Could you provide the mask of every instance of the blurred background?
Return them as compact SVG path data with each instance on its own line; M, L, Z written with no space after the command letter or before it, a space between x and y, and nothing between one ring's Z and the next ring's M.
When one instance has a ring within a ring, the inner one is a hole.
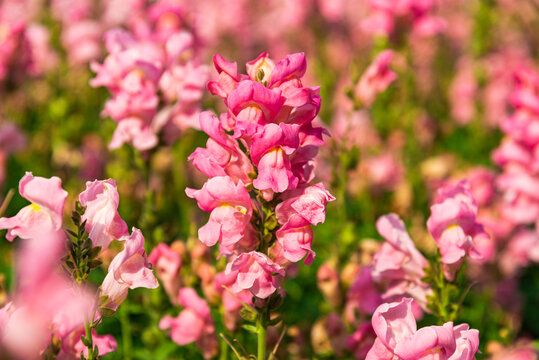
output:
M494 240L484 246L491 252L487 262L466 265L466 283L473 284L457 320L480 330L480 358L504 358L504 351L521 346L532 347L539 335L539 268L529 253L538 247L537 216L525 219L506 216L521 211L533 213L539 202L539 188L531 189L525 208L502 209L503 200L515 192L497 181L508 163L492 155L512 134L504 125L518 107L511 99L519 69L536 70L539 40L539 1L533 0L270 0L264 2L245 0L150 1L138 0L3 0L0 7L0 184L4 199L12 188L15 192L3 215L12 216L28 203L17 194L18 182L26 170L43 177L59 176L69 194L65 214L70 213L87 180L114 178L120 193L119 212L130 227L137 226L145 233L147 253L158 243L174 244L182 256L182 282L203 289L204 281L196 265L197 229L208 218L185 193L185 187L200 188L206 179L186 160L197 146L204 146L208 136L199 130L196 119L201 108L219 113L226 109L221 100L204 90L188 112L177 111L183 100L159 91L159 108L150 121L166 123L156 131L160 142L150 149L140 149L130 143L109 148L117 124L103 109L114 90L104 84L89 83L112 50L105 45L105 33L120 27L142 43L156 32L181 31L191 34L189 52L182 55L198 68L194 84L218 78L211 59L215 53L238 63L242 73L245 64L266 50L275 63L289 53L305 52L308 66L304 86L320 86L322 105L317 121L331 133L318 156L315 173L337 199L328 205L326 222L316 227L313 248L318 255L312 266L298 265L295 276L286 282L287 296L281 311L288 329L278 358L303 359L362 358L346 340L368 316L346 316L347 305L355 300L349 289L363 267L368 267L382 240L375 227L376 218L391 211L400 215L419 249L429 258L436 257L436 245L424 227L436 188L467 177L480 206L480 217ZM139 289L132 291L116 317L106 319L98 331L116 336L119 352L107 355L105 359L202 359L194 344L179 348L158 327L159 318L174 308L162 287L153 291ZM7 301L7 291L13 287L12 244L0 241L0 306ZM384 88L374 92L364 84L382 68L396 75ZM529 176L539 183L539 147L528 150L533 158ZM367 71L378 55L390 49L385 65ZM523 228L530 232L528 246L516 242L515 235ZM97 286L107 272L100 268L91 274ZM244 344L252 346L248 337L239 333L235 336ZM431 325L435 320L427 313L420 324ZM104 265L114 257L113 251L103 254ZM270 341L275 342L280 332L270 330ZM191 73L180 73L179 79L188 78Z

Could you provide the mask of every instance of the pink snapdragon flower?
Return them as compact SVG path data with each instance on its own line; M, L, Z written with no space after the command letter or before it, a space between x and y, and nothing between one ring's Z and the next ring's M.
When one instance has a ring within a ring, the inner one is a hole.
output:
M163 330L170 329L170 335L172 340L179 345L184 345L195 342L206 358L210 358L216 353L217 341L215 334L215 326L210 313L210 309L206 302L198 296L194 289L190 288L184 288L179 291L179 303L185 308L180 313L177 318L173 318L167 315L160 320L159 327Z
M373 346L367 355L366 360L400 359L405 360L425 360L429 359L448 360L464 359L472 360L478 348L479 339L477 330L470 330L466 324L455 326L450 321L442 326L431 326L418 329L412 310L412 299L407 298L395 303L387 303L380 305L373 315L372 324L377 337Z
M431 206L431 215L427 221L428 230L435 240L439 248L446 278L452 281L456 272L462 263L466 255L470 255L472 259L479 260L483 257L477 250L474 245L474 238L488 236L485 232L482 225L476 222L476 218L478 210L477 204L471 193L470 185L465 179L454 186L450 185L439 189L437 199L435 204Z
M365 106L370 107L378 94L386 90L391 83L395 81L397 77L396 73L391 70L389 66L394 56L394 52L391 50L384 50L377 55L373 61L365 71L359 80L354 90L354 94Z
M318 184L303 188L298 188L283 195L283 202L279 203L276 208L276 215L278 222L283 226L276 232L277 238L277 242L273 251L279 264L283 265L287 262L296 262L307 256L304 262L308 265L312 264L315 254L311 248L313 233L311 226L325 221L325 208L328 202L336 200L325 188L322 183Z
M217 293L220 294L224 310L225 310L224 319L225 326L230 330L234 330L237 326L237 322L241 320L240 311L244 304L248 305L252 305L253 294L247 289L238 292L234 292L229 288L236 281L236 277L234 273L227 274L223 271L216 274L214 280L214 286Z
M363 173L367 180L371 188L375 191L387 191L394 190L404 177L404 168L401 162L391 153L387 153L374 156L370 156L361 161L360 166L361 173Z
M427 296L431 291L430 286L421 280L425 275L425 268L428 267L428 263L424 256L417 250L402 221L396 214L389 214L381 217L377 220L376 226L378 231L386 240L374 256L374 262L372 276L375 282L385 284L386 291L382 294L382 298L388 300L392 298L404 295L412 296L425 310L427 302Z
M112 241L123 237L129 234L127 225L120 216L118 212L119 198L116 182L111 179L106 180L97 180L86 183L86 190L79 195L81 205L87 208L81 220L86 221L86 230L95 247L101 246L102 251L106 249Z
M516 360L537 360L539 357L539 352L534 345L532 341L522 339L518 341L515 345L507 348L502 348L497 351L493 352L492 356L488 359L493 360L503 360L507 359Z
M473 64L470 59L465 58L460 60L457 67L457 72L450 86L449 92L449 96L451 104L451 115L459 125L465 125L471 122L476 113L476 104L475 104L478 87L474 72Z
M258 169L258 176L253 182L253 186L260 190L271 190L278 193L287 190L291 190L297 187L299 180L294 175L289 157L296 150L299 145L298 129L296 125L279 124L281 125L269 124L264 127L262 131L256 133L252 138L251 155L254 164Z
M359 273L348 290L347 295L346 312L355 317L354 314L358 309L361 314L372 314L383 301L380 293L376 287L373 278L371 267L362 267Z
M38 236L25 239L15 253L16 261L15 273L17 285L11 297L11 302L0 311L0 347L16 358L27 359L37 359L42 351L47 347L52 335L62 339L74 330L84 326L85 317L90 316L94 308L94 297L91 292L80 288L72 279L64 276L62 272L58 272L58 265L65 250L65 234L60 230L44 227Z
M365 359L370 349L371 349L376 338L376 332L375 334L370 322L365 322L351 335L346 339L346 345L349 351L353 354L356 359L361 360Z
M503 218L517 225L531 224L536 222L539 215L539 196L537 190L539 186L539 132L539 75L533 69L520 66L514 71L514 89L510 96L510 102L516 108L512 115L502 120L501 127L506 136L503 142L492 154L493 161L503 168L503 172L496 180L496 185L503 195L500 207L500 211Z
M514 275L519 269L524 268L531 263L539 263L539 234L535 231L524 228L519 228L509 239L499 261L500 268L504 274L510 276Z
M219 242L221 246L220 249L222 255L229 255L233 253L234 245L239 242L244 243L252 243L252 228L250 222L253 208L249 194L241 180L236 185L230 177L215 177L208 180L200 190L196 190L188 188L186 192L188 196L197 200L199 207L203 210L211 213L208 223L199 229L199 238L206 246L212 246Z
M255 296L262 299L267 298L274 293L280 284L281 278L284 274L284 270L265 255L256 251L252 251L247 253L243 253L227 264L225 275L233 274L236 278L235 282L231 285L230 289L234 292L238 292L242 290L249 290Z
M249 174L254 173L253 166L247 156L241 150L238 141L227 134L223 128L219 119L209 111L205 111L200 114L200 128L211 137L206 142L206 148L197 148L188 158L198 170L210 177L229 175L235 181L241 180L246 185L253 181L249 178Z
M484 206L490 203L494 196L495 192L495 174L492 170L482 167L475 167L469 171L466 176L470 184L470 189L479 206Z
M13 217L0 219L0 229L8 229L6 237L10 242L17 236L23 239L37 238L44 233L59 231L62 225L63 208L67 197L67 192L61 188L61 180L57 177L53 177L49 179L41 177L34 177L31 172L26 172L19 184L19 191L20 195L32 203L20 210L18 214Z
M61 349L57 356L57 360L75 360L80 359L81 354L88 358L88 347L83 344L81 338L85 333L85 328L80 328L79 330L72 332L69 336L62 339L62 344ZM117 351L117 343L113 336L109 335L98 335L94 328L92 330L92 339L93 343L98 349L98 355L103 356L109 353Z
M179 253L170 248L166 243L159 243L151 252L148 258L148 260L156 270L157 277L161 282L173 305L177 303L177 295L181 285L181 278L179 273L182 263Z
M124 249L114 258L109 266L108 272L101 286L101 294L108 296L107 303L105 307L112 310L116 310L125 299L129 289L133 289L141 287L152 289L158 288L158 283L147 261L147 257L144 248L144 238L140 230L133 228L131 235L122 237L120 240L124 241Z

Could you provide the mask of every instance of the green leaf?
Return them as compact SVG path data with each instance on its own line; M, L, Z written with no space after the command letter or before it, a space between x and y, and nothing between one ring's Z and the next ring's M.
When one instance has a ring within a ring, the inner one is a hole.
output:
M107 317L111 317L117 312L114 310L109 308L101 307L100 309L99 307L99 312L102 316Z
M245 324L241 327L248 331L254 334L257 334L258 332L256 326L249 324Z
M94 269L98 267L102 264L102 260L100 259L89 260L88 266L90 269Z
M252 310L245 307L241 307L243 308L240 311L240 315L244 320L253 322L254 321L255 321L257 316L256 312Z
M88 257L91 259L95 259L100 253L101 252L101 248L99 245L98 247L94 247L90 249L88 253Z
M82 334L81 339L82 343L87 347L91 344L90 343L87 338L83 335Z

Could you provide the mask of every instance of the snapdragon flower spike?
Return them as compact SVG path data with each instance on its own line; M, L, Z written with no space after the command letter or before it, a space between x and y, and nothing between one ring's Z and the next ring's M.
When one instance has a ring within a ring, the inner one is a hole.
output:
M496 180L496 185L503 194L503 201L500 207L500 213L504 219L516 225L534 224L539 216L539 196L537 190L539 186L539 129L539 76L535 70L522 67L516 70L514 76L515 86L510 98L510 102L515 108L514 114L501 121L501 127L506 136L499 148L494 151L492 155L493 161L503 168L503 172Z
M386 241L374 255L374 263L372 274L374 281L380 284L383 284L386 290L381 296L386 300L405 295L412 296L417 303L424 309L426 309L427 301L427 296L431 291L430 286L421 280L425 275L425 270L428 266L428 263L424 256L418 251L408 233L402 220L395 214L389 214L381 217L377 220L376 227L378 231Z
M8 218L0 218L0 229L8 229L6 237L10 242L17 236L23 239L29 239L38 238L44 233L50 233L59 231L62 225L62 218L65 201L67 197L67 192L61 188L61 180L57 177L53 177L49 179L41 177L34 177L31 172L26 172L19 184L19 191L20 195L32 203L20 210L14 217Z
M221 255L228 255L232 254L233 248L236 243L252 243L256 246L256 240L252 237L252 233L250 221L252 214L252 203L249 194L241 180L237 184L229 177L215 177L208 180L200 190L196 190L188 188L186 192L188 196L197 200L199 207L203 210L211 213L208 223L199 229L199 238L205 245L210 246L220 243Z
M82 217L82 221L86 221L86 229L92 242L94 247L100 247L104 251L113 240L121 238L129 234L127 225L118 212L119 200L119 196L116 183L112 178L107 180L97 180L86 183L86 190L79 195L79 200L81 205L86 207L86 211Z
M217 125L215 119L205 114L200 119L201 125L211 138L206 149L197 149L191 157L196 167L209 176L222 176L224 171L230 176L238 178L237 174L232 175L226 168L231 159L235 161L240 160L243 175L247 175L248 168L236 145L241 143L246 147L256 169L257 176L252 182L254 187L262 191L265 199L270 200L274 194L294 189L301 184L312 181L313 159L317 154L317 148L323 144L322 135L328 131L320 127L313 127L311 123L318 113L320 106L319 87L303 87L301 80L306 70L306 61L304 53L290 54L276 64L268 57L267 53L263 53L256 59L247 63L247 71L249 75L238 74L237 64L227 63L219 54L214 57L215 66L219 74L219 80L208 82L208 90L222 97L229 111L221 116L221 127ZM224 135L221 128L232 131L239 143L233 143ZM251 183L242 177L245 184ZM213 131L207 124L213 124Z
M109 146L112 150L126 143L130 143L137 149L143 151L155 147L159 142L158 133L165 128L166 140L170 140L184 129L190 127L198 127L199 102L202 96L207 76L207 68L199 63L195 38L191 33L181 28L183 24L178 17L178 5L165 6L161 2L152 7L147 23L143 21L134 28L134 34L120 29L112 29L105 34L105 44L109 54L103 64L92 62L91 67L97 75L90 83L93 87L106 86L113 97L106 102L102 116L109 116L118 123Z
M367 355L366 360L391 360L395 359L408 360L472 360L478 348L479 339L477 330L469 330L467 324L454 326L452 322L446 323L442 326L431 326L418 329L412 310L412 299L406 298L398 302L386 303L379 306L372 317L372 325L377 337L372 348Z
M243 290L249 290L255 296L261 299L265 299L272 295L279 286L285 270L265 255L259 252L253 251L241 254L227 264L225 275L234 275L235 281L230 288L233 292L239 292Z
M438 198L435 204L431 206L431 215L427 221L427 227L437 244L441 254L441 261L444 266L444 274L448 280L452 281L456 272L467 254L474 259L481 260L482 256L477 250L474 245L474 238L488 236L485 232L482 225L476 222L476 218L478 210L477 204L471 192L470 185L465 179L454 186L449 185L438 190Z
M210 309L205 300L199 297L194 289L190 288L184 288L179 291L179 302L184 308L176 318L167 315L160 320L159 324L159 328L163 330L170 329L170 337L176 343L183 346L193 342L195 342L206 358L211 358L216 352L217 340L215 334L215 326L210 313Z
M312 124L320 108L319 87L304 87L301 80L306 71L306 59L303 53L292 54L275 63L266 52L262 54L246 64L247 74L239 74L237 63L230 63L219 55L214 55L214 64L219 76L208 84L208 91L222 98L229 111L218 117L206 111L200 115L200 126L210 137L205 148L197 148L189 158L198 169L210 178L201 190L186 189L188 196L196 198L200 209L211 213L208 223L199 229L199 239L209 247L220 242L220 254L231 259L225 272L231 292L242 295L247 291L260 299L267 299L276 291L284 274L284 267L305 258L306 265L313 262L315 254L312 248L313 233L312 226L324 221L326 204L334 199L321 184L308 186L314 176L314 159L324 142L323 135L329 135L325 129ZM254 224L264 226L264 233L258 228ZM273 218L275 209L278 222ZM264 249L265 253L254 251Z
M116 255L109 266L108 272L101 286L101 294L108 297L107 304L103 307L115 311L125 299L129 289L133 289L141 287L152 289L158 288L158 283L147 260L146 253L144 249L144 238L140 230L133 228L131 235L120 238L124 243L124 249Z

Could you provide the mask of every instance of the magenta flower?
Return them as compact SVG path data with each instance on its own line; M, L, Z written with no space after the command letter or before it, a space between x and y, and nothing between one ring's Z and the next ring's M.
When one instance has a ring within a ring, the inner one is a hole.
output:
M150 11L149 21L133 25L133 33L118 29L109 30L105 35L105 44L109 54L102 64L92 63L91 68L98 75L90 82L93 87L102 86L107 87L112 96L106 103L102 115L110 117L119 124L108 147L115 149L128 142L141 152L155 147L159 141L158 134L163 131L165 141L172 141L187 127L198 127L199 104L207 77L207 67L199 63L195 38L192 34L182 29L182 20L178 13L178 5L161 2L154 5Z
M161 282L165 290L174 305L177 301L177 295L181 284L181 280L179 272L181 267L182 262L179 253L173 250L165 243L159 243L151 252L148 258L148 260L156 270L157 277Z
M106 308L116 310L126 297L128 290L143 287L153 289L158 288L158 283L147 261L147 257L144 248L144 238L140 230L133 228L131 235L121 238L124 242L124 249L114 258L109 266L108 272L101 286L101 294L108 296Z
M435 204L431 206L431 215L427 222L428 229L438 245L442 257L441 261L444 265L444 274L450 280L452 280L456 271L460 266L466 254L468 254L474 259L481 259L481 255L475 248L473 238L480 236L488 236L483 229L482 225L476 222L478 207L476 202L472 195L469 183L464 180L455 185L444 187L438 190L438 198Z
M8 229L6 237L10 242L17 236L23 239L39 238L44 233L59 231L62 225L63 210L67 194L67 192L61 188L61 180L57 177L53 177L49 179L41 177L35 177L27 171L19 183L19 191L20 195L31 202L31 204L23 208L14 217L8 218L0 218L0 229Z
M86 229L92 242L94 247L100 246L102 250L105 250L113 240L118 239L129 234L127 225L120 216L117 210L119 203L119 195L117 189L116 182L111 179L106 180L97 180L86 183L86 190L79 195L79 199L82 206L86 206L86 210L81 220L86 221Z
M450 356L448 360L475 360L475 355L478 351L479 341L479 331L474 329L469 329L468 324L462 324L454 327L454 334L456 342L456 349L454 353Z
M203 210L211 213L208 223L199 229L199 238L206 246L212 246L219 242L221 246L220 250L223 255L231 255L230 248L235 244L243 240L248 240L251 235L251 226L250 221L252 213L252 204L249 194L241 180L236 185L230 177L222 176L209 179L200 190L196 190L188 188L186 192L188 196L197 200L199 207Z
M243 253L227 264L225 275L233 274L236 278L235 282L231 285L230 289L234 292L238 292L242 290L249 290L255 296L262 299L267 298L274 293L280 284L281 278L284 274L284 270L265 255L256 251L252 251L247 253Z
M272 252L276 262L281 265L284 265L288 262L297 262L305 257L304 263L310 266L313 262L316 254L312 249L313 231L310 223L300 216L298 215L293 215L288 220L276 233L277 239Z
M80 328L62 339L61 349L56 359L65 360L73 360L80 359L81 354L88 358L88 347L82 343L81 337L85 334L85 328ZM98 347L98 352L99 356L103 356L109 353L117 351L117 343L113 336L109 335L98 335L96 331L92 328L92 340L94 345Z
M239 83L236 89L231 92L227 99L227 105L232 113L236 118L235 137L244 136L251 136L260 130L261 126L273 122L281 109L285 100L281 95L281 90L277 89L269 89L259 82L248 80L244 80Z
M220 55L216 53L213 57L214 65L219 75L218 80L216 81L209 81L207 87L211 94L220 96L222 98L226 101L229 95L236 87L241 78L242 78L238 72L237 67L237 62L231 63L227 61Z
M258 168L258 176L253 182L253 186L260 190L271 190L274 192L282 192L286 190L291 190L296 188L299 181L293 174L289 157L299 146L299 139L297 130L297 126L284 124L269 124L264 126L263 130L255 134L252 139L251 152L251 157L255 166Z
M224 271L216 274L214 280L214 286L217 293L221 295L222 304L225 311L223 316L225 325L229 330L233 330L237 327L237 322L241 320L240 311L244 304L252 305L253 294L248 290L242 290L238 292L234 292L229 288L236 280L236 276L232 273L226 275ZM223 286L227 286L226 290Z
M363 104L368 107L374 102L377 94L386 90L392 82L396 80L397 76L389 67L389 65L394 56L393 50L384 50L376 56L371 65L366 70L357 84L354 91L356 97L360 99Z
M160 320L159 324L159 328L163 330L170 329L170 335L172 340L179 345L184 345L195 342L203 353L205 358L209 358L216 353L217 340L215 336L215 327L207 303L201 298L197 294L192 288L184 288L179 291L179 303L185 308L180 313L177 318L173 318L167 315Z
M374 331L370 322L366 322L359 326L359 327L353 334L348 337L346 341L346 345L349 351L351 351L356 359L361 360L365 359L370 349L371 349L376 338Z
M468 330L468 326L464 324L454 327L450 321L442 326L431 326L417 329L416 321L412 312L411 299L403 299L399 302L381 304L372 316L372 325L377 337L373 346L367 355L366 360L400 359L405 360L443 360L464 359L469 360L473 359L478 346L478 330Z
M369 267L363 267L350 287L347 294L346 312L353 315L356 309L365 314L372 314L381 303L383 302L380 294L376 287L372 277L372 269Z
M253 181L249 178L249 173L254 173L253 167L248 157L241 151L237 140L226 134L218 118L208 111L205 111L200 114L200 126L210 137L207 141L206 148L197 148L187 159L193 161L193 165L201 172L210 177L229 175L235 181L241 180L245 184L249 184Z
M291 192L287 193L284 197L284 201L278 204L276 208L276 215L280 224L285 224L290 216L297 214L299 215L308 222L313 225L324 222L326 213L325 209L328 202L334 201L335 199L324 186L321 182L314 185L300 189L299 188Z
M376 224L377 230L387 241L380 248L374 256L374 263L372 275L376 283L385 283L386 291L382 296L385 300L404 295L412 296L423 308L426 308L427 300L427 296L430 292L430 286L420 281L425 275L424 269L428 266L428 262L424 257L416 248L412 240L407 233L405 226L401 219L395 214L389 214L379 218Z

